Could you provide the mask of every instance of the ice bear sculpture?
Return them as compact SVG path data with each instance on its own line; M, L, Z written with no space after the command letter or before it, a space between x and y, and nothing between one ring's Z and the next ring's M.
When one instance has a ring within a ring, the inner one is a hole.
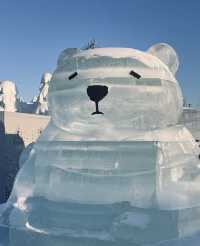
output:
M12 193L8 202L6 211L2 214L2 222L9 225L9 246L33 245L52 246L70 245L77 246L88 246L105 245L120 246L152 244L167 240L184 238L198 232L200 225L200 176L198 154L198 148L193 137L185 127L177 124L182 111L183 100L181 90L175 76L179 63L177 55L173 48L166 44L156 44L146 52L127 48L98 48L86 50L72 49L67 49L62 52L58 60L58 64L50 82L48 100L52 117L50 123L32 149L28 159L24 164L16 179Z

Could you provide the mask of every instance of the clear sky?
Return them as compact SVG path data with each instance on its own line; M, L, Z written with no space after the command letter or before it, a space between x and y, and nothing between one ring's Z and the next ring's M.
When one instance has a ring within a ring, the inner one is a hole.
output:
M48 71L52 73L55 68L57 58L60 52L67 47L83 47L91 38L95 38L99 46L115 46L130 47L145 50L154 43L162 42L166 42L172 45L176 50L179 56L181 64L177 76L188 102L200 105L200 81L199 77L200 71L200 0L194 0L111 0L11 0L0 0L0 80L8 79L15 81L21 95L26 99L31 99L33 95L37 93L42 72Z

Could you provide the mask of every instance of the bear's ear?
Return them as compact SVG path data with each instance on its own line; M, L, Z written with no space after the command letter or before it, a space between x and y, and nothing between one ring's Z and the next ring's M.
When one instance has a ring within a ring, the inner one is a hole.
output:
M171 72L175 75L178 69L179 65L179 60L177 55L174 49L169 45L165 43L158 43L149 48L147 52L159 58L162 62L166 64Z
M60 65L67 59L68 59L74 55L80 52L81 51L77 48L68 48L64 50L63 50L59 56L58 59L57 64Z

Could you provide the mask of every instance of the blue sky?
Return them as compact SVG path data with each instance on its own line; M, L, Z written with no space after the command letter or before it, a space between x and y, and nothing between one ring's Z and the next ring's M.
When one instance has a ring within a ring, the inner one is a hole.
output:
M162 0L77 0L70 1L66 0L11 0L0 0L0 80L8 79L15 81L19 90L21 95L26 99L31 99L33 95L37 93L42 72L48 71L52 73L55 68L58 55L65 47L83 47L93 36L97 41L99 46L117 46L130 47L145 50L154 43L162 42L166 42L172 45L178 53L181 64L177 76L187 101L200 106L200 63L199 59L200 55L200 2L197 0L170 0L166 1Z

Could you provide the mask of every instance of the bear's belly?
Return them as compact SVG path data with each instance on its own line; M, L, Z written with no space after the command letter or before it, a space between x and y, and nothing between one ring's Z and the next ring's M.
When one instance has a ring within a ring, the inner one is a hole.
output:
M34 194L37 196L42 196L50 200L63 201L74 201L83 203L104 204L126 201L132 201L134 205L147 207L151 205L152 197L155 193L156 177L156 160L157 156L155 143L150 141L146 142L133 141L121 142L71 142L60 142L39 142L36 147L37 156L35 166L35 182L36 184Z

